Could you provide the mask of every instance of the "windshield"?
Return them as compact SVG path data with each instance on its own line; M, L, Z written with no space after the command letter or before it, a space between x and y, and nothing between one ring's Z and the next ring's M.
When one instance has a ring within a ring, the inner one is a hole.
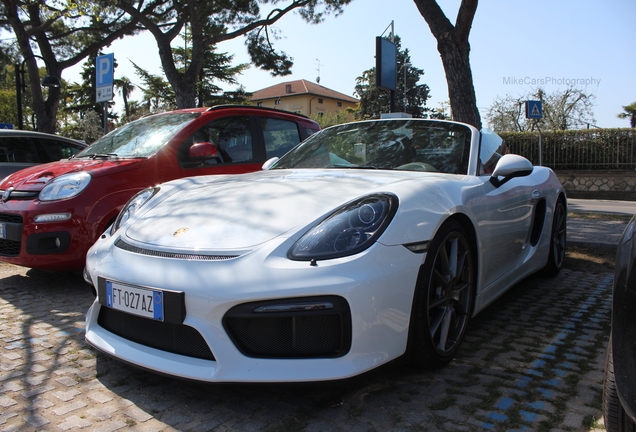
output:
M149 116L127 124L109 133L75 156L76 158L106 156L129 157L149 157L162 147L181 130L194 119L200 115L199 113L180 113L178 114L170 114Z
M467 174L472 131L468 126L456 123L416 119L396 119L394 120L379 120L349 123L328 128L313 135L278 161L271 169L296 168L353 168L439 172L455 174Z

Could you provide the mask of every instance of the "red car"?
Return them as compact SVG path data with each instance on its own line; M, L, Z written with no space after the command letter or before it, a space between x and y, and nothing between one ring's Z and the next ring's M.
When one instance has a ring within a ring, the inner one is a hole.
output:
M79 271L83 269L87 250L114 220L123 206L137 192L147 187L182 177L213 174L235 174L259 170L266 159L282 155L301 141L319 129L318 124L304 116L283 111L251 106L216 106L218 107L180 110L149 116L112 131L72 158L24 169L9 176L0 182L0 261L38 269L62 271Z

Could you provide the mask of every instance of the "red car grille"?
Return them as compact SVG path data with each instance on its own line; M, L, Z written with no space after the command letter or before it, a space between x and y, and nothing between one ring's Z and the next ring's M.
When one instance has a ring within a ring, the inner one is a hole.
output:
M22 235L21 235L23 219L20 215L10 214L0 214L0 223L4 224L4 228L5 238L0 239L0 255L10 257L19 255L21 248L21 240L15 240L15 238L21 239ZM13 234L14 239L10 239L6 238L8 232L10 227L15 227Z

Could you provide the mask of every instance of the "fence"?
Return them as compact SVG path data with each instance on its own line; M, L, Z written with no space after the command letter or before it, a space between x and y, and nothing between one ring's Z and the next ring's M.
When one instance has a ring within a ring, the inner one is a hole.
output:
M541 164L550 167L555 170L636 170L636 128L628 129L597 129L545 132L541 134ZM535 132L529 133L498 133L509 146L511 152L522 155L532 161L534 165L539 165L539 133Z

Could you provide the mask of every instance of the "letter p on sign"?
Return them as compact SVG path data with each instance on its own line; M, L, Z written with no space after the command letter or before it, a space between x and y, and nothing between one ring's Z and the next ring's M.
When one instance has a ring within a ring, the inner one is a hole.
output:
M97 87L111 85L113 84L113 80L114 72L113 74L114 64L114 54L105 54L107 55L98 56L96 60L96 73Z

